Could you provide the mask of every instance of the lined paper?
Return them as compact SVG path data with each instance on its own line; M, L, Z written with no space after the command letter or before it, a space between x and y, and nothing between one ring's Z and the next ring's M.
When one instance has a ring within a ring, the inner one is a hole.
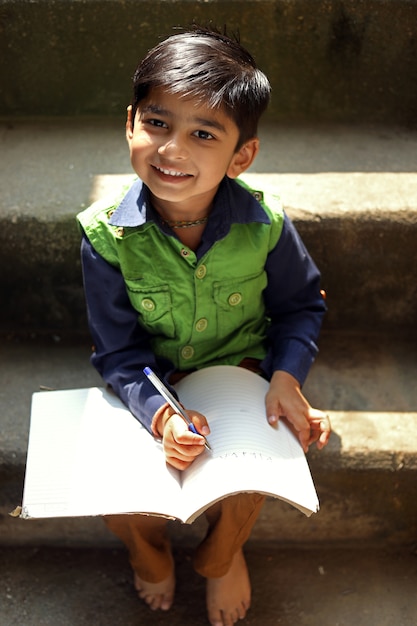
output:
M198 458L183 475L183 490L187 490L188 500L197 511L208 500L216 501L220 489L225 493L238 493L244 491L255 491L274 496L278 495L284 500L294 505L307 515L318 510L319 506L317 495L305 455L300 444L283 420L274 428L267 421L264 402L269 383L261 377L245 369L231 366L216 366L196 372L180 381L176 386L181 401L186 408L197 410L206 416L212 433L207 437L213 452L204 452L203 458ZM191 508L186 512L191 515ZM203 493L200 485L204 485Z

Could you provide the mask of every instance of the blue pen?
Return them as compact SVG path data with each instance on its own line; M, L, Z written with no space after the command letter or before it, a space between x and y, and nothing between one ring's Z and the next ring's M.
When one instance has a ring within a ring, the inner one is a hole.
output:
M176 413L180 415L184 419L188 426L189 430L196 434L200 435L187 414L179 403L169 390L156 374L152 370L150 367L146 367L142 370L149 380L164 398ZM208 450L212 449L205 438L205 446Z

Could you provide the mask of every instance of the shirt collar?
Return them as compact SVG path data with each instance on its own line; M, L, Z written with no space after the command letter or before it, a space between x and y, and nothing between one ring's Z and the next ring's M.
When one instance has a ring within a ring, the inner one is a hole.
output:
M151 205L149 199L149 192L147 188L140 179L136 179L116 209L112 214L109 220L109 224L113 226L132 227L142 226L147 220L148 215L151 209Z
M256 195L260 192L253 194L234 180L225 177L221 183L215 197L210 219L211 223L217 222L217 226L226 233L232 223L248 223L253 222L270 223L270 219L261 205ZM113 226L138 227L149 221L156 221L156 214L151 204L149 188L138 178L132 185L110 218L109 224Z

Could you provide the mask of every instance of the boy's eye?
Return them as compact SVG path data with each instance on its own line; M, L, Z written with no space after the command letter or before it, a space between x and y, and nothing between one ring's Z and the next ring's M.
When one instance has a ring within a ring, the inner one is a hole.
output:
M194 135L200 139L206 140L210 140L214 139L214 136L212 134L207 131L201 130L197 130L199 131L195 131Z
M167 124L162 120L160 119L151 118L143 120L145 121L143 122L159 128L167 128Z

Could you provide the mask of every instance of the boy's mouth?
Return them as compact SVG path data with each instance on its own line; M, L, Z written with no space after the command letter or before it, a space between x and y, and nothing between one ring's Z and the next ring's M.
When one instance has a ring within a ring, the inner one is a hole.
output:
M164 175L179 178L183 178L188 177L191 175L175 170L173 170L164 168L154 165L153 167L159 172Z

